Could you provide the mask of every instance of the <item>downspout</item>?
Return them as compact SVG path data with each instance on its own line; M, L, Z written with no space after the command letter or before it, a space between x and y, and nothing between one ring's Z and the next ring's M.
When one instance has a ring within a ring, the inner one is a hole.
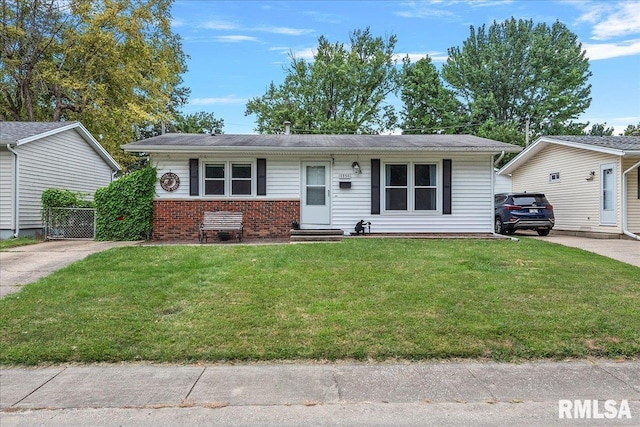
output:
M19 198L18 200L19 192L19 156L18 152L13 149L10 144L7 144L7 148L14 156L14 169L15 177L13 189L13 216L12 220L13 220L14 237L17 238L19 237Z
M640 161L622 173L622 209L623 209L622 216L623 233L628 236L637 240L640 240L640 236L637 235L628 230L628 211L628 203L627 180L627 176L631 171L640 166Z
M493 163L494 167L497 167L497 164L503 159L505 155L505 151L502 151L499 157Z

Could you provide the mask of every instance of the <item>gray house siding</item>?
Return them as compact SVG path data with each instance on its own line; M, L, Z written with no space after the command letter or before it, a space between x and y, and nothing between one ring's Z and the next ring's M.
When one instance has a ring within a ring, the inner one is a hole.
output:
M87 193L87 198L92 199L96 189L106 186L111 182L111 169L96 153L75 130L69 130L43 139L22 145L18 147L20 155L20 229L42 228L40 199L43 191L49 188L67 189L78 192Z

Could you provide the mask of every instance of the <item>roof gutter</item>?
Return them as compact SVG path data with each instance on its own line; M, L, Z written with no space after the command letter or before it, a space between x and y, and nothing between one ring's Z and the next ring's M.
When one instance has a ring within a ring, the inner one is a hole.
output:
M622 173L622 178L622 217L623 233L628 236L637 240L640 240L640 236L637 235L628 230L628 194L627 187L628 175L631 171L640 166L640 161L639 161Z
M160 154L195 153L255 153L292 154L334 153L349 154L396 152L457 152L461 153L470 152L481 152L495 154L503 151L508 152L518 152L520 148L508 149L501 147L387 147L306 147L302 146L294 147L262 146L256 147L212 146L194 146L176 147L154 146L122 146L123 150L127 152L138 152Z
M13 236L18 239L19 235L19 202L18 198L19 192L19 155L17 151L8 144L6 146L9 151L13 154L14 160L14 180L12 200L12 214L12 228L14 232Z

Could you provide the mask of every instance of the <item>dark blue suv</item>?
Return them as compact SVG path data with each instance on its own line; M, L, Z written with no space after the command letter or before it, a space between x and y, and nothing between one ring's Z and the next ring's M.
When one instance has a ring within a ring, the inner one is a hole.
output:
M549 203L544 194L538 193L528 193L503 193L495 195L495 232L499 234L513 234L516 230L521 229L536 230L539 236L547 236L555 223L555 219L552 205Z

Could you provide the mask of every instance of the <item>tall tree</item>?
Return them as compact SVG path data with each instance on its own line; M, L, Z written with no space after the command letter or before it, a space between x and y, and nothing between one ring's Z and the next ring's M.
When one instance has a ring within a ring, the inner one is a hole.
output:
M394 127L396 119L393 107L385 104L386 97L396 89L398 74L394 57L396 38L393 34L385 39L373 36L368 28L350 33L350 43L348 48L342 43L331 43L322 35L318 41L318 47L312 63L293 55L283 83L277 87L272 81L264 96L253 98L247 103L245 115L256 114L256 130L261 133L281 133L283 121L291 121L294 129L299 132L338 133L377 132Z
M587 132L586 131L586 135L595 136L612 136L614 132L614 128L612 127L606 127L606 122L602 124L597 123L592 125L591 129Z
M408 57L403 59L403 66L401 75L400 96L403 103L402 122L400 126L405 134L436 133L458 133L462 129L458 126L462 112L462 104L456 98L454 93L443 86L440 76L430 57L426 56L415 63L411 63Z
M631 125L631 124L627 126L623 132L622 136L635 136L640 135L640 124L639 122L637 126Z
M172 33L170 26L170 14L171 0L60 0L1 0L2 30L2 60L0 82L0 116L14 120L80 120L101 142L116 159L126 164L130 159L119 148L122 143L133 140L137 127L143 122L169 120L176 103L183 102L189 90L179 87L182 81L181 74L186 70L185 59L178 36Z
M449 58L442 68L443 78L465 102L467 110L473 122L481 123L492 118L497 123L514 123L522 133L528 116L532 135L538 135L577 118L591 103L589 78L592 74L589 69L589 64L576 35L567 29L565 25L557 21L550 26L512 18L501 23L494 22L487 30L484 25L476 29L471 25L469 38L459 47L453 47L448 50Z

